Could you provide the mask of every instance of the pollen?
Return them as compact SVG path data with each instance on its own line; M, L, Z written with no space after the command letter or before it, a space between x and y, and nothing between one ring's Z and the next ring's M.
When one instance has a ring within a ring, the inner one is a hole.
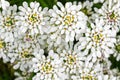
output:
M97 44L101 42L104 38L103 39L103 34L101 33L97 33L97 32L93 34L93 41Z
M13 24L14 26L15 20L13 18L9 17L8 16L5 20L5 25L8 27L12 26Z
M75 57L71 55L69 55L67 59L68 63L68 64L73 65L76 61L76 57Z
M29 51L28 50L24 50L21 52L21 56L24 58L27 58L29 55Z
M38 17L37 13L35 13L31 15L30 14L28 20L33 23L36 23L38 21Z
M66 15L64 18L64 24L67 25L71 25L74 21L74 16L72 15Z
M42 65L42 71L48 74L52 72L53 68L51 64L49 63L51 62L48 62Z
M114 11L112 12L107 13L107 17L110 22L115 22L117 18L117 17Z

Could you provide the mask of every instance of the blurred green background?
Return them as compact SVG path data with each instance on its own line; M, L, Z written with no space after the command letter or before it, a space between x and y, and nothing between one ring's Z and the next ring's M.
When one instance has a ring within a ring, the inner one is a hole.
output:
M9 1L11 5L15 4L19 6L22 5L23 1L25 1L29 3L33 1L36 1L40 3L43 8L46 7L52 8L53 6L54 5L55 5L57 1L59 1L63 3L64 4L67 2L71 1L71 2L75 1L79 1L83 2L86 0L6 0ZM0 59L0 80L14 80L15 76L14 75L14 70L13 70L11 65L9 64L11 63L6 63L6 64L2 62L2 59ZM111 67L111 69L115 68L119 68L120 71L120 60L118 63L112 55L110 58L109 58L112 63L113 63ZM100 8L102 4L100 3L97 4L93 5ZM32 73L30 77L28 80L33 80L30 78L34 75ZM93 0L88 0L91 1Z
M25 1L29 3L33 1L41 2L40 3L42 7L47 7L52 8L53 5L56 4L57 1L59 1L63 3L64 4L67 2L72 1L70 2L77 1L86 1L84 0L7 0L9 1L11 5L15 4L19 6L20 5L22 5L22 2ZM88 0L91 1L93 0Z

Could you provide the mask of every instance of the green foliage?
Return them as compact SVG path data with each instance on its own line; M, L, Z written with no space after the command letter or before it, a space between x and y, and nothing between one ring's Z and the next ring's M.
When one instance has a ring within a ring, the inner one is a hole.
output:
M13 70L11 65L9 64L10 63L4 64L2 60L0 58L0 80L13 80L14 78L14 70Z
M111 69L118 68L120 72L120 61L116 61L116 58L114 57L113 56L112 54L111 57L108 59L112 62Z
M71 2L78 1L76 2L81 1L82 1L82 2L86 0L8 0L12 6L13 5L15 4L19 6L22 5L23 2L25 1L29 3L33 1L35 1L39 2L42 7L47 7L52 8L53 6L53 5L57 4L55 3L59 1L62 2L64 4L67 2Z
M52 6L58 1L56 0L8 0L12 6L13 5L15 4L19 6L22 5L23 2L25 1L29 3L35 1L39 2L42 7L47 7L52 8Z

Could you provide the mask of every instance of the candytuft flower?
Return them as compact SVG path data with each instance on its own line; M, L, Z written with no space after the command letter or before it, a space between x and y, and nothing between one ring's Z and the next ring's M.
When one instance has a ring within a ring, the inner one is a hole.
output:
M16 18L18 20L17 25L17 26L21 27L18 29L23 33L21 34L28 33L29 33L29 35L35 36L33 35L43 34L44 33L44 29L43 29L46 25L47 21L46 23L47 17L45 17L45 15L47 12L47 8L42 9L40 6L41 5L37 2L31 2L30 5L30 7L27 2L23 2L23 6L20 6L19 8L20 12L19 10L18 15Z
M104 23L104 24L109 25L110 25L110 30L112 28L113 29L117 31L118 31L119 26L118 26L120 23L120 12L119 8L120 10L119 6L120 8L119 1L115 0L109 0L105 1L105 2L100 9L95 9L95 10L97 14L92 14L95 15L96 15L97 18L103 19Z
M80 37L79 42L78 41L79 45L78 49L84 52L83 53L83 54L88 55L89 55L95 59L95 61L98 56L99 58L102 57L107 58L111 55L109 54L113 54L114 52L113 50L115 46L114 47L114 43L116 43L116 38L115 40L116 32L117 31L110 30L106 28L107 26L103 24L104 23L100 20L96 20L95 24L91 23L91 28L92 29L88 28L85 34L85 37Z
M54 8L49 10L50 16L51 17L50 20L50 31L49 33L52 40L56 39L57 41L59 38L59 43L57 44L60 44L62 40L65 40L67 42L76 40L75 39L76 35L81 33L86 27L87 16L81 11L80 12L81 8L81 5L77 5L70 3L72 2L67 2L64 7L63 4L59 2L57 2L57 6L55 5L52 7Z
M18 34L17 31L18 28L16 26L16 21L15 17L17 14L17 7L15 4L14 6L10 6L8 7L0 13L0 23L1 21L0 26L0 31L1 29L0 34L1 38L5 40L7 42L13 42L14 40L18 35L16 34Z

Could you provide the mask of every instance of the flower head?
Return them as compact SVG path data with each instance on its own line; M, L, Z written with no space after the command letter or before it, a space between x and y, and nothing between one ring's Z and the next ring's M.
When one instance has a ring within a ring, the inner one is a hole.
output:
M16 36L17 38L17 32L16 21L15 17L17 14L17 7L15 4L14 6L10 6L4 10L2 12L0 15L0 19L1 23L0 24L0 28L1 32L0 33L2 35L0 35L2 39L3 39L7 42L13 42L15 38Z
M119 27L118 25L120 24L120 14L119 10L120 12L119 7L119 1L115 0L108 0L106 1L105 2L100 9L95 9L97 13L98 14L94 14L92 15L96 15L97 18L103 19L104 23L104 24L109 25L111 26L108 28L113 29L117 31Z
M86 16L83 12L79 11L81 10L81 5L77 5L70 3L72 2L67 2L64 7L60 2L57 2L57 6L55 5L52 7L54 8L49 10L50 16L51 17L50 20L50 31L49 33L52 40L55 39L59 39L59 42L58 44L61 43L60 41L65 40L66 42L73 41L74 41L75 38L78 33L79 35L82 31L80 30L84 30L86 26L87 17Z
M33 35L43 34L44 33L44 29L42 28L46 28L45 27L48 22L45 21L48 19L46 15L47 11L47 8L44 8L42 11L42 8L41 8L39 3L37 2L31 2L30 5L30 7L27 2L23 2L23 6L20 6L19 9L20 10L18 14L20 14L15 18L19 21L17 21L17 26L20 26L20 29L19 30L24 34L25 33L29 33L29 35L35 36Z
M51 79L55 80L53 79L58 80L63 79L62 80L65 80L64 79L66 77L63 77L64 78L62 79L62 77L64 72L63 71L62 66L61 68L61 63L59 59L59 56L51 50L51 52L50 50L47 57L44 57L46 56L42 54L44 53L38 53L36 54L35 52L35 58L33 58L33 63L34 61L33 68L33 69L36 74L33 78L33 80L38 80L38 79L42 80L46 80L50 79L53 80Z
M114 43L116 43L116 37L115 39L116 33L116 31L112 30L108 30L110 29L106 28L107 26L103 24L104 23L100 20L96 20L95 24L91 24L91 29L88 28L86 34L85 32L85 37L80 37L79 42L80 40L79 44L80 42L79 50L81 50L84 52L82 53L86 55L86 51L87 53L87 54L91 56L95 59L98 57L105 57L105 58L109 57L110 54L113 54ZM89 51L90 49L90 53Z

